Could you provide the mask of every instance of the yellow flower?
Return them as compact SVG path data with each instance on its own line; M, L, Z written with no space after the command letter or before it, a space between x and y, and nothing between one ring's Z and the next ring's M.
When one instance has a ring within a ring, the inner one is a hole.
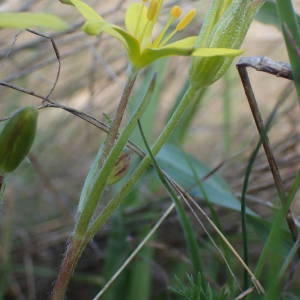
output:
M138 3L133 3L128 7L125 17L125 29L119 26L109 23L87 4L80 0L67 0L74 5L86 20L83 29L87 34L96 35L105 32L120 40L127 52L129 59L133 66L137 69L143 68L159 58L173 55L210 57L215 56L236 56L242 53L242 50L221 48L195 48L196 36L191 36L169 43L176 33L185 29L192 21L196 14L195 8L191 10L179 20L181 13L181 9L178 5L171 8L167 22L157 37L153 38L153 32L162 8L163 0L142 0ZM170 32L170 28L176 21L178 22L174 30Z

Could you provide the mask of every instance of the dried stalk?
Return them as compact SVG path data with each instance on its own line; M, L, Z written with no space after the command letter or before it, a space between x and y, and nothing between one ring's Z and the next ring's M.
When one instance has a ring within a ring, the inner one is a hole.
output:
M278 165L272 151L261 114L251 85L247 70L247 67L253 67L258 70L262 70L271 74L288 79L292 79L291 70L288 66L288 64L275 62L273 60L264 58L259 58L247 58L241 59L237 65L238 70L244 89L257 129L259 133L262 138L262 142L263 146L272 174L275 185L281 201L282 205L285 205L287 196L283 181L280 175ZM294 219L291 210L289 209L285 219L287 223L293 239L295 242L298 238L298 230ZM300 248L298 248L297 253L300 258Z

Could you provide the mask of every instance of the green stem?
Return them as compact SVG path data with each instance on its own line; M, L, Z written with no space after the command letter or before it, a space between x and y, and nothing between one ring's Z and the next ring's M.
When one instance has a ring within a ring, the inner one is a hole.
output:
M190 129L191 124L199 110L199 109L203 102L204 97L206 93L207 89L205 88L206 89L201 89L201 90L198 96L194 99L193 100L191 104L185 112L183 116L179 125L175 131L173 136L172 137L172 141L179 145L183 145L187 137L188 130Z
M122 189L118 193L106 206L101 213L93 222L90 226L87 232L88 239L92 239L94 235L102 226L120 204L121 202L131 190L133 186L141 176L146 169L151 163L151 159L148 154L141 162L135 171L124 185ZM164 129L156 141L151 150L154 156L158 153L162 147L170 137L181 117L190 103L195 97L199 95L200 90L194 88L190 86L178 106L171 118L169 120Z
M99 161L99 158L97 157L86 179L85 185L82 191L76 223L72 238L67 248L64 259L62 262L59 272L52 294L52 300L63 300L67 289L68 284L74 271L81 254L89 241L85 235L88 226L107 183L108 178L114 167L116 161L120 155L131 133L135 127L135 122L144 112L150 99L154 88L155 81L153 78L144 98L139 105L123 131L118 137L118 132L133 85L137 74L132 73L129 78L123 92L112 128L114 128L110 134L110 138L107 139L104 147L107 152L105 155L105 160ZM102 156L100 160L104 157Z

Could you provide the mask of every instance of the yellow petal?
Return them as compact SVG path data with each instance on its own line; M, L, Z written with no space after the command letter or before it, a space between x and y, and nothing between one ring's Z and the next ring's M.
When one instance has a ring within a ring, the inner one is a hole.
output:
M147 65L160 58L170 56L191 56L194 50L193 46L194 42L194 38L191 39L189 38L186 39L190 39L190 42L182 40L168 45L160 48L147 48L142 52L141 56L137 62L136 63L136 67L141 68Z
M86 20L103 20L103 18L92 8L88 5L82 1L78 0L69 0L77 9L82 15Z
M197 36L192 36L185 38L168 44L164 47L170 48L174 47L175 48L193 48L197 38ZM163 46L162 48L164 48Z
M212 57L215 56L236 56L240 55L245 51L238 49L219 48L197 48L192 54L192 56Z
M125 19L125 27L130 34L134 36L141 36L147 22L147 9L145 5L141 3L132 3L128 8L126 12Z

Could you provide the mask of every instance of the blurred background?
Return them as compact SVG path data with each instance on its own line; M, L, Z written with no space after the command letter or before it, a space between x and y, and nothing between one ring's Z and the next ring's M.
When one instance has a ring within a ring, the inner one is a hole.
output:
M82 186L90 165L104 136L100 129L60 108L42 108L39 114L38 132L33 148L27 160L12 174L8 176L2 218L2 237L8 235L9 246L2 244L2 254L6 246L10 248L10 269L9 282L5 299L47 299L54 281L74 219L74 215ZM58 61L50 39L25 31L2 29L0 33L0 80L44 96L48 94L54 84L60 64L61 68L57 84L49 99L87 114L105 122L104 113L112 117L123 86L126 74L126 54L118 41L105 34L95 37L85 35L80 29L83 20L72 6L49 0L1 1L0 11L24 11L53 13L64 19L71 27L67 32L37 31L53 38L60 56ZM224 162L219 172L227 182L234 196L239 200L245 171L250 155L259 139L237 71L233 65L223 78L208 89L181 146L183 150L192 155L212 169ZM71 285L69 295L70 299L91 299L113 272L134 248L170 201L163 188L150 175L136 187L134 199L115 216L95 238L82 257ZM126 299L144 299L135 295L134 283L143 269L145 299L176 299L169 288L174 280L174 274L182 274L187 270L185 247L175 212L164 223L155 237L139 255L117 283L122 287L126 286ZM300 165L300 144L299 107L295 93L287 80L249 69L252 85L265 120L283 93L291 89L277 115L270 133L270 140L284 181L288 186ZM187 78L190 58L173 57L161 61L141 74L137 83L137 90L142 89L150 72L159 71L160 85L151 114L152 122L146 122L149 141L154 141L164 125L171 109ZM244 56L267 56L280 61L288 61L285 45L280 30L274 26L254 21L243 44ZM255 163L247 198L249 207L267 219L272 215L273 205L277 206L276 192L264 153L261 152ZM4 119L18 107L27 105L42 106L42 100L16 90L1 86L0 119ZM121 24L126 6L130 1L112 1L88 0L89 4L112 23ZM239 213L220 206L215 206L226 233L235 245L239 246L240 222ZM191 7L197 7L198 17L184 34L197 34L210 1L166 1L165 12L175 3L180 4L186 12ZM210 267L217 276L220 287L226 280L220 266ZM201 241L206 244L207 238L201 228L196 227ZM297 218L300 208L299 194L293 208ZM203 253L212 261L210 244ZM102 299L121 299L113 292ZM252 249L254 258L259 254L259 243ZM113 191L113 187L107 193L107 199ZM296 6L300 8L300 1L295 1Z

